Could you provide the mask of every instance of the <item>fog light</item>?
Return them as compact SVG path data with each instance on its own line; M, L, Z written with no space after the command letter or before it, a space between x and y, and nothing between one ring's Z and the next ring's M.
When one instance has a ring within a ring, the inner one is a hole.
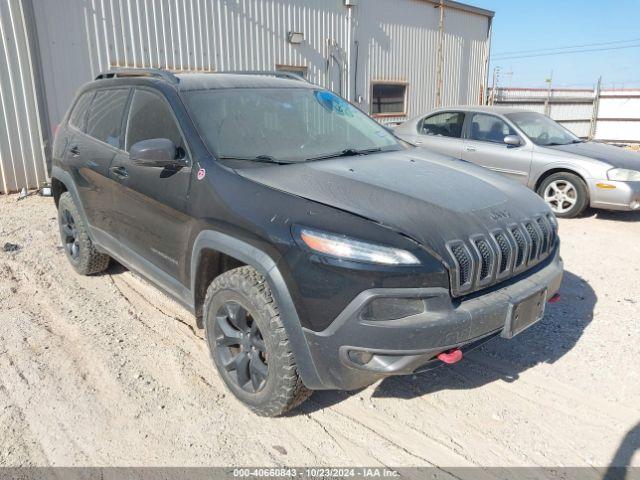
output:
M422 313L425 309L425 305L423 299L403 298L387 298L383 297L374 299L367 304L362 313L362 318L366 320L376 320L380 321L389 320L394 320Z
M630 207L632 210L636 210L640 209L640 201L636 201L638 200L631 202Z
M348 354L350 360L359 365L365 365L370 362L373 357L373 354L368 352L355 350L350 350Z

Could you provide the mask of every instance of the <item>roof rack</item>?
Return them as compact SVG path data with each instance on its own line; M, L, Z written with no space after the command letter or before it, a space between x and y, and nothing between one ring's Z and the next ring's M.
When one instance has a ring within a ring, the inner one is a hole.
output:
M116 68L105 72L102 72L96 76L95 80L114 78L131 77L151 77L160 78L171 83L175 84L179 83L179 78L171 72L165 70L152 68Z
M213 72L216 73L228 74L249 75L253 75L272 76L280 78L286 78L304 82L309 83L305 78L301 76L291 72L286 71L256 70L249 70L247 71L231 71Z

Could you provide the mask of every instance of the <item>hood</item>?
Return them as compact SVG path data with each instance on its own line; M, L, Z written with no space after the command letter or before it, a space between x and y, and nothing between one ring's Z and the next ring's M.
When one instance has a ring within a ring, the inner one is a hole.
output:
M445 244L451 240L466 239L475 234L486 234L495 229L535 215L550 213L548 207L535 193L511 180L470 163L418 149L341 158L282 166L274 166L237 170L240 175L266 186L364 217L412 238L444 258L448 257Z
M544 148L581 156L592 158L607 163L613 167L630 169L635 170L640 170L640 154L616 146L595 142L583 142L573 144L553 146L545 146Z

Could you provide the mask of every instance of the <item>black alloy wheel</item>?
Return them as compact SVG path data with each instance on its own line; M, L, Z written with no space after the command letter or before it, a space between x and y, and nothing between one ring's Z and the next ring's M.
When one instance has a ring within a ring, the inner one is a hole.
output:
M235 301L228 301L221 305L216 314L214 330L217 347L215 351L221 365L230 373L230 377L240 388L249 393L256 393L262 390L266 383L268 375L268 362L265 341L257 323L248 310Z

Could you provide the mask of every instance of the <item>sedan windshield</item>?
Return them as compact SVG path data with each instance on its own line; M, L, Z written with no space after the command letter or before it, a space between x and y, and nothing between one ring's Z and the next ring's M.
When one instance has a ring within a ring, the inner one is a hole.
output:
M539 113L529 112L520 112L507 114L505 115L520 128L527 136L532 141L538 145L544 146L563 145L581 142L579 138L562 126L548 117Z
M246 88L188 91L185 96L194 120L209 149L220 159L241 160L276 163L290 163L352 155L363 155L371 153L406 148L383 127L340 97L328 91L319 89L297 88Z

